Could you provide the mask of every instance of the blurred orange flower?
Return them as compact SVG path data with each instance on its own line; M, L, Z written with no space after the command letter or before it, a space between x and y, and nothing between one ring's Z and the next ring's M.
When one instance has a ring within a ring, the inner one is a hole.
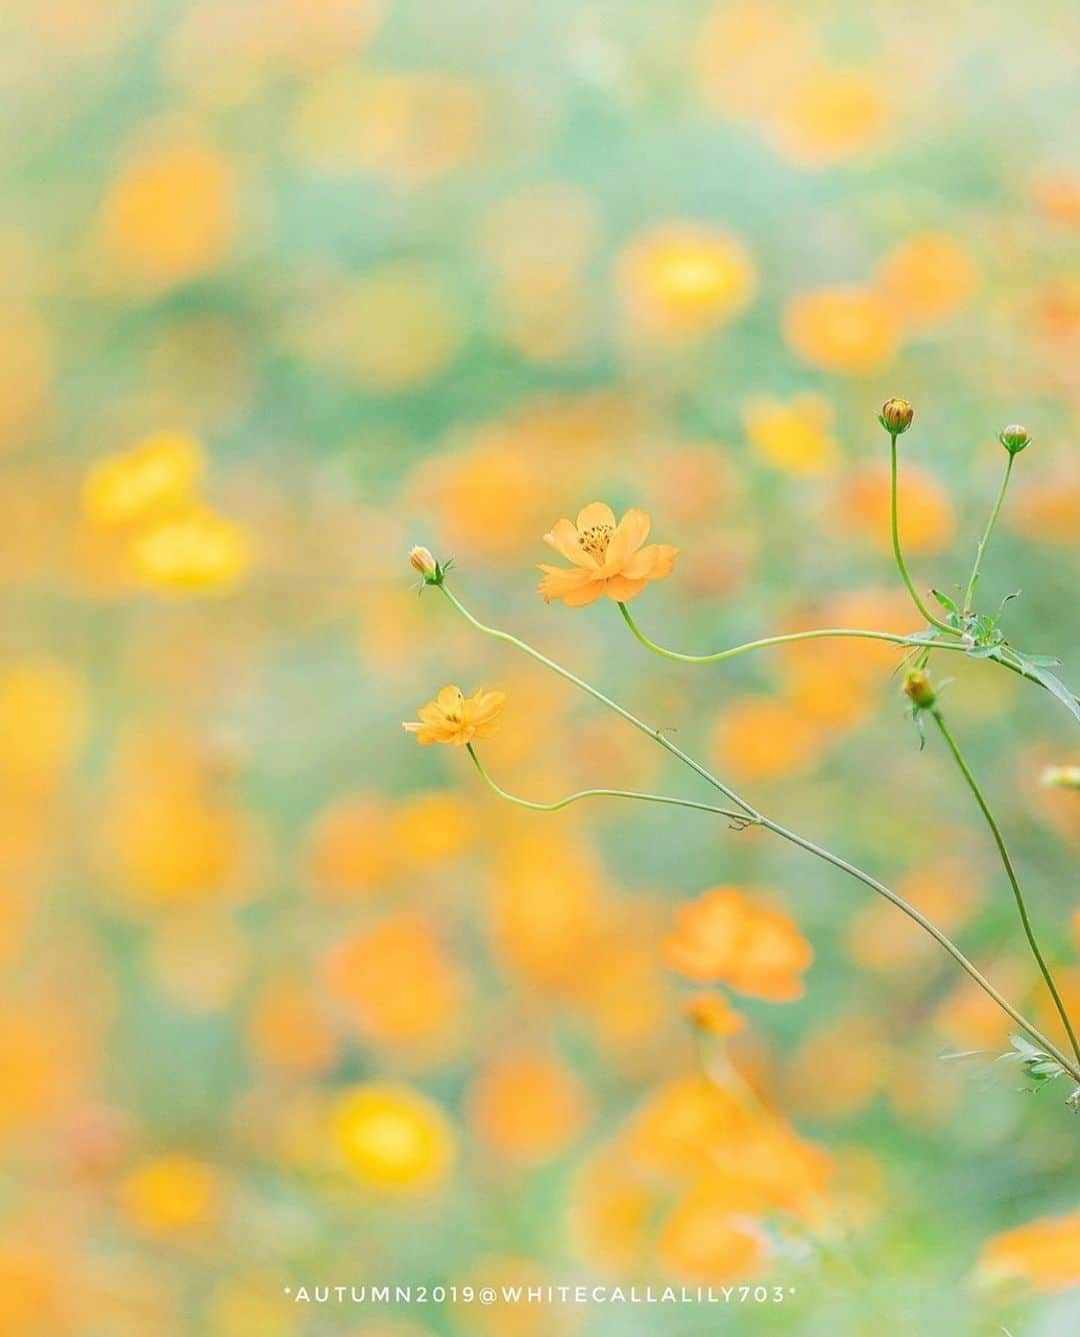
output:
M456 746L463 746L475 740L491 737L497 728L497 720L505 701L505 692L479 689L471 698L465 698L460 688L455 685L447 685L439 691L436 699L418 709L419 721L404 722L402 727L408 733L414 734L420 744L425 746L440 743Z
M375 795L362 793L341 797L321 811L312 826L307 844L305 867L312 886L317 894L337 900L376 894L385 890L398 861L398 851L395 839L390 805Z
M783 324L785 338L796 354L805 362L829 372L865 376L881 371L893 358L899 341L900 331L898 320L888 301L871 287L823 287L797 296L790 301L785 312Z
M712 746L725 765L745 778L768 780L792 775L804 770L819 756L826 737L818 721L790 702L763 696L753 696L734 699L718 717L712 731Z
M748 439L760 455L773 465L795 475L816 477L829 473L838 459L839 448L832 431L832 408L828 401L815 394L797 395L787 403L766 397L753 399L747 402L742 411L743 422Z
M580 1133L588 1115L589 1106L586 1092L572 1069L554 1057L540 1053L517 1053L490 1063L477 1077L469 1097L471 1121L477 1137L490 1149L505 1160L529 1164L542 1164L561 1154Z
M153 286L169 286L210 270L224 258L234 237L236 185L230 165L214 147L198 141L185 139L139 150L123 164L101 207L100 225L106 247L125 275Z
M584 606L603 596L623 603L635 597L650 580L664 579L671 574L678 549L670 545L643 545L651 526L650 515L636 508L627 511L617 525L611 508L602 502L592 502L578 513L576 524L564 517L543 537L546 544L573 564L573 569L540 565L544 576L537 587L547 603L560 598L570 607Z
M215 1173L205 1163L187 1156L175 1154L150 1158L137 1165L123 1181L120 1191L120 1206L126 1218L137 1230L150 1234L167 1234L206 1225L216 1209L219 1189Z
M725 997L718 993L705 993L694 996L686 1003L686 1014L693 1024L704 1032L719 1037L726 1037L737 1033L745 1027L745 1018L733 1008Z
M356 1032L370 1044L386 1049L397 1062L413 1066L443 1057L458 1040L466 982L458 965L445 951L430 920L416 912L403 912L383 919L335 944L323 959L323 979L332 996L339 1002Z
M696 1188L683 1198L666 1221L659 1235L658 1250L661 1262L676 1275L691 1281L717 1283L752 1276L762 1263L766 1252L764 1235L743 1217L735 1215L723 1200L714 1201L707 1188Z
M932 554L943 551L955 532L955 512L947 490L936 478L916 467L905 463L899 474L897 491L900 533L905 552ZM848 472L836 486L829 511L830 521L841 531L857 536L882 553L891 551L889 512L890 502L890 482L888 464L874 461Z
M881 287L892 307L907 324L916 327L927 326L954 314L971 300L979 284L979 272L968 251L952 237L936 233L924 233L911 238L888 255L880 266L878 276Z
M736 887L724 886L710 889L693 902L683 904L675 910L676 929L663 941L661 950L666 966L691 979L704 982L721 981L740 992L778 1002L799 999L805 990L801 976L813 960L813 951L790 917L778 909L766 906Z
M1061 1290L1080 1283L1080 1211L1061 1216L1042 1218L996 1236L986 1243L978 1259L977 1272L980 1279L987 1282L1021 1281L1037 1290L1048 1291Z

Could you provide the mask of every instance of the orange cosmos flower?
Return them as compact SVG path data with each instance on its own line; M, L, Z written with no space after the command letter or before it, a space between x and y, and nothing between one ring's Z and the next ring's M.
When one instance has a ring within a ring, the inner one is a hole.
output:
M671 574L678 549L670 545L643 545L651 526L650 515L638 509L628 510L617 524L612 509L603 502L592 502L579 511L576 524L562 518L544 538L544 542L573 564L573 569L539 565L544 576L537 587L547 603L560 598L569 606L576 607L592 603L602 595L623 603L635 597L650 580L665 578Z
M490 738L496 730L496 722L505 701L505 692L487 692L481 689L467 700L457 685L447 685L438 693L437 698L418 709L419 721L403 723L403 730L415 734L420 745L443 743L462 747L477 738Z
M675 912L676 928L663 942L661 953L665 964L685 977L700 982L722 981L739 992L777 1002L797 1000L803 993L802 975L813 959L812 949L788 915L778 909L761 904L735 887L715 887L704 893L698 900L681 905Z
M1050 1291L1065 1289L1080 1282L1080 1211L1062 1216L1041 1218L991 1238L984 1247L979 1259L977 1271L979 1279L988 1282L1022 1282L1037 1290Z

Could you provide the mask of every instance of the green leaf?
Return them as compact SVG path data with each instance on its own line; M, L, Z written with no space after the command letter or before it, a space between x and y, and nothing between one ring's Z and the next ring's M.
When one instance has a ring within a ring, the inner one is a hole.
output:
M936 588L932 588L931 593L943 608L954 614L959 614L959 609L956 603L947 595Z
M1038 662L1039 656L1034 660L1027 658L1010 647L992 647L991 657L1018 668L1027 677L1037 682L1064 704L1076 719L1080 722L1080 701L1072 691L1058 678Z

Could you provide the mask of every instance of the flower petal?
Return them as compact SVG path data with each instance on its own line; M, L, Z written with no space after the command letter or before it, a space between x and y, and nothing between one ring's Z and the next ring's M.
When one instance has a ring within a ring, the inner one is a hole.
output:
M606 582L597 579L587 581L578 589L570 592L562 598L567 607L581 607L595 602L604 592Z
M547 603L557 599L565 599L568 595L580 590L584 585L592 582L595 573L577 568L569 570L559 567L540 565L539 569L545 574L537 587Z
M632 508L622 517L611 540L605 557L604 568L609 574L615 574L623 570L626 562L641 546L647 537L651 526L650 516L640 509Z
M647 581L643 579L631 580L619 574L608 579L604 584L603 592L610 599L620 602L625 602L635 597L645 586Z
M577 528L567 519L560 519L550 532L543 536L543 541L557 552L576 566L589 569L596 569L597 564L594 556L581 547Z
M582 508L577 517L577 529L581 531L599 525L606 525L614 529L616 524L614 513L606 503L600 502L592 502Z
M671 545L661 545L653 544L640 549L623 564L622 574L632 580L641 579L648 580L663 579L671 574L679 549Z
M437 694L436 703L441 710L446 711L456 710L462 703L464 698L460 688L456 685L451 684L443 687Z

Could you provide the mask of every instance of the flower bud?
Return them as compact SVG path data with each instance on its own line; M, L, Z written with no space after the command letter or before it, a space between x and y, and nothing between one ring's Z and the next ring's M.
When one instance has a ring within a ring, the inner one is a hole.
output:
M908 429L913 419L913 408L908 401L898 398L889 398L882 406L879 418L882 426L893 436L900 435Z
M430 582L438 576L438 564L430 550L422 546L414 546L409 553L409 560L411 565L425 580Z
M910 670L906 675L903 686L903 690L917 710L927 709L933 706L936 700L936 695L928 675L923 670Z
M1040 778L1041 786L1049 788L1058 788L1076 790L1080 791L1080 765L1052 765L1044 768Z
M999 436L1000 442L1011 455L1015 455L1027 447L1031 440L1026 428L1018 424L1012 424L1003 429Z

